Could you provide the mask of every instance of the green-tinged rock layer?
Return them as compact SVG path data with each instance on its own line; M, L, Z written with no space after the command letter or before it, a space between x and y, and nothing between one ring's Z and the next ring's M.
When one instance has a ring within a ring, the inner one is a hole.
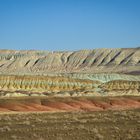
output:
M87 73L63 73L61 74L47 74L50 75L63 76L71 78L80 79L84 79L95 80L103 82L103 83L115 80L119 80L134 81L140 81L140 75L131 75L125 74L109 73L102 73L98 74L98 73L93 74Z

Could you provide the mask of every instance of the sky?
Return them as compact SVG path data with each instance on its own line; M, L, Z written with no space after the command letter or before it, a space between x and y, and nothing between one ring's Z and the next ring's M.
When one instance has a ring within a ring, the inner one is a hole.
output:
M140 46L140 0L0 0L0 49L32 50L43 50L56 51L79 50L84 49L107 48L131 48Z

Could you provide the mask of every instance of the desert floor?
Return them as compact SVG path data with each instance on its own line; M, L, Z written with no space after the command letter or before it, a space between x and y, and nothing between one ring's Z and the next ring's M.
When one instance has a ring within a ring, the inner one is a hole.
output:
M42 112L38 113L33 112L23 113L8 113L0 114L0 139L3 140L139 140L140 138L140 109L134 109L134 110L112 111L106 111L84 112L68 112L46 113Z
M35 111L2 111L1 109L0 116L0 140L140 140L140 108L116 108L111 109L97 110L80 110L66 111L66 109L57 111L39 111L41 112ZM124 102L115 102L117 105L125 106ZM139 102L140 100L136 97L132 97ZM1 104L6 100L0 100ZM81 100L83 101L83 97L82 99L77 99L78 101ZM99 99L104 101L108 99L106 99ZM57 99L57 102L60 101L60 99ZM130 103L130 97L129 99L129 104ZM7 104L7 99L5 104ZM22 107L27 108L25 106ZM17 108L22 109L24 108ZM30 99L33 100L35 99ZM51 101L52 103L52 98ZM19 104L19 99L18 102ZM63 105L65 104L60 104Z

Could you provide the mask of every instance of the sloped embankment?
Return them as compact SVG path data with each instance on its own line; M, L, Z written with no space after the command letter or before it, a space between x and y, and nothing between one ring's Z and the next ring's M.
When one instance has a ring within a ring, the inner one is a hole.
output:
M70 111L95 111L112 110L129 109L140 108L140 97L117 97L97 98L85 98L87 97L81 98L71 98L67 97L65 98L20 98L0 99L0 111L22 111L20 112L27 111L47 111L51 112Z

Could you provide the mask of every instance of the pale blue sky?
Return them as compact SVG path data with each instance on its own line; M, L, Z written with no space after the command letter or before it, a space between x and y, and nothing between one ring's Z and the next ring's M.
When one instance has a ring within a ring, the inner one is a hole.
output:
M0 49L23 49L52 50L78 50L83 49L106 48L136 47L140 46L140 0L0 0Z

